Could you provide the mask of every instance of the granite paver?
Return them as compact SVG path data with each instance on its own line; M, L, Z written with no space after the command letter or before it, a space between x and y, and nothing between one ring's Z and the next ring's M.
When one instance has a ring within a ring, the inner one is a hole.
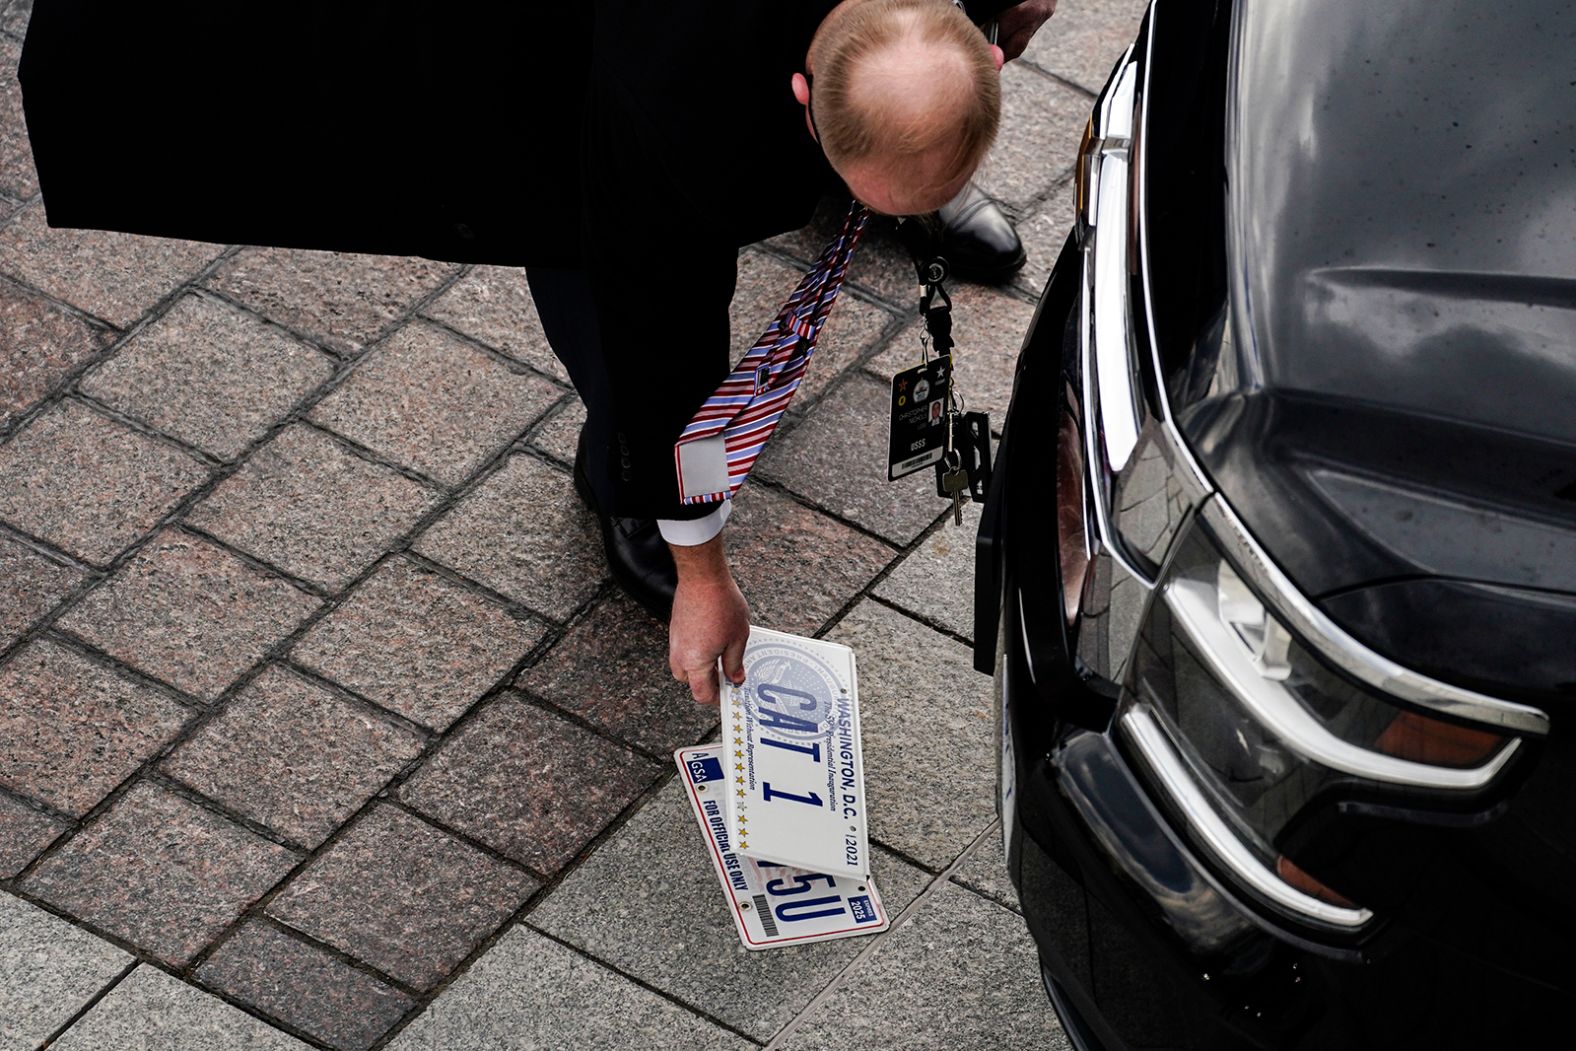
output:
M92 323L12 281L0 277L0 435L13 425L27 408L42 399L70 375L109 345L114 332Z
M23 112L21 88L16 75L21 48L8 39L0 42L0 192L18 199L26 199L38 191L38 185Z
M284 570L331 590L343 587L438 503L439 493L389 468L359 457L324 432L305 424L296 424L279 433L187 513L188 522L237 548Z
M531 445L563 464L573 466L579 434L586 421L587 416L585 407L577 396L571 396L535 428L530 440Z
M520 675L518 686L583 718L621 739L660 756L682 745L698 743L699 735L718 724L718 707L696 704L686 686L675 681L668 669L666 633L661 624L630 599L620 593L609 597L574 625L542 661Z
M441 732L493 686L542 639L543 624L511 613L493 600L405 557L395 557L384 562L341 605L319 621L291 651L293 660L420 724Z
M0 534L0 651L4 650L81 582L82 574L77 570L61 564L14 539Z
M308 848L316 847L423 750L425 738L281 666L272 665L254 679L215 717L162 761L161 770L204 795Z
M1091 103L1087 95L1022 65L1010 62L1002 71L1002 104L1001 125L1012 133L1000 135L976 176L976 182L986 193L1021 214L1073 167L1083 127L1088 119Z
M1022 912L1018 896L1009 875L1000 825L999 822L991 827L955 872L952 880L1015 911Z
M752 624L796 634L812 635L897 556L891 547L767 487L746 485L735 498L725 537L736 581L750 604Z
M267 914L419 989L431 988L509 917L538 886L534 879L410 814L388 804L376 804L284 887L266 906Z
M1053 188L1047 199L1035 212L1018 223L1016 228L1026 248L1027 260L1012 284L1019 290L1037 297L1044 287L1076 219L1076 190L1074 180L1070 177Z
M103 814L40 863L21 884L24 891L127 941L172 966L183 966L298 862L296 854L154 783L143 781L133 786Z
M568 372L553 354L541 325L523 268L478 265L431 303L423 312L425 316L441 322L565 384L569 382Z
M415 321L397 330L358 364L347 380L311 409L311 419L368 447L390 461L406 466L451 487L460 483L517 437L561 395L561 389L537 376L519 372L441 328Z
M10 879L17 875L67 828L65 823L6 793L0 791L0 879Z
M755 1045L637 986L614 972L524 927L515 927L448 989L437 1003L390 1042L388 1051L492 1051L501 1047L519 1051L557 1051L562 1047L583 1051L683 1051L696 1048L745 1051Z
M125 329L184 282L193 279L225 249L216 244L94 230L52 228L47 226L41 201L27 205L0 230L0 271L16 276L24 282L113 325Z
M1103 87L1117 60L1134 39L1149 0L1106 0L1100 3L1067 3L1058 8L1055 15L1030 42L1023 55L1024 59L1093 93Z
M1067 1051L1071 1048L1041 987L1036 951L1020 916L955 885L946 884L923 903L917 915L893 933L779 1045L786 1051L832 1051L861 1046L948 1051L992 1051L1002 1048L1033 1048L1045 1051Z
M424 533L412 547L417 553L450 567L537 612L561 621L596 593L606 575L600 536L593 516L581 506L572 489L570 475L527 455L515 454Z
M527 917L527 922L765 1042L811 1000L839 969L869 945L869 938L853 938L754 952L743 948L680 780L672 780ZM885 908L895 916L921 892L929 876L876 847L873 869Z
M660 768L655 763L609 742L555 714L527 703L517 694L505 694L492 701L446 741L399 790L402 801L541 873L554 874L657 778Z
M276 1018L333 1047L347 1051L365 1051L406 1014L416 1001L396 988L283 931L264 920L250 919L194 972L196 977L208 986Z
M205 284L341 355L357 355L459 270L458 265L421 258L249 246L224 262Z
M920 544L905 556L902 562L872 591L876 596L967 639L973 639L975 547L982 510L981 505L971 502L964 505L962 527L956 526L949 517Z
M169 527L150 539L116 574L89 593L57 621L57 625L139 669L204 699L212 700L319 606L319 600L272 574L252 566L209 541Z
M243 311L207 295L189 294L178 299L169 312L132 337L113 356L86 374L80 385L83 392L161 432L181 439L222 460L234 459L335 371L332 359Z
M0 892L0 1051L32 1051L133 962L133 957L115 946L15 896Z
M53 1044L50 1051L105 1051L112 1048L156 1051L306 1051L310 1046L218 999L149 965L140 965Z
M175 737L195 712L147 685L132 680L46 638L38 638L21 648L0 669L0 785L81 818L145 761Z
M91 563L105 564L154 526L176 503L207 479L210 468L176 447L141 434L75 400L64 400L32 420L0 448L0 519Z
M901 545L913 540L943 511L942 503L935 495L933 473L927 469L890 483L886 477L891 386L865 375L854 375L836 388L803 423L766 446L755 471L834 513Z
M855 608L826 636L851 647L858 655L866 788L873 837L938 871L953 861L994 818L994 749L990 680L973 670L970 648L868 599Z
M31 13L33 0L11 0L0 16L0 28L6 32L14 34L19 38L24 36Z

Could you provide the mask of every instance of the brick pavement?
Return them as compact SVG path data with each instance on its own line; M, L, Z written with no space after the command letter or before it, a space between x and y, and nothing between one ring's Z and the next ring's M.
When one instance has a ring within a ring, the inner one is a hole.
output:
M715 736L714 710L695 707L665 673L663 629L610 586L591 520L571 495L567 471L581 414L514 269L49 230L37 194L13 70L31 2L0 2L0 877L0 1049L103 1048L886 1047L1065 1047L1042 993L993 822L988 681L969 670L972 531L946 526L926 478L881 482L883 378L916 350L906 262L888 237L863 247L804 390L731 525L739 578L760 624L847 641L859 652L877 868L898 921L879 936L749 955L740 948L672 775L669 749ZM961 381L972 402L1000 413L1034 297L1069 224L1071 157L1091 99L1142 14L1139 0L1069 0L1004 78L1007 125L981 181L1017 218L1031 264L1007 289L955 288ZM841 209L828 207L810 228L745 250L733 317L741 346L792 286ZM783 583L775 554L791 544L807 563L801 578Z

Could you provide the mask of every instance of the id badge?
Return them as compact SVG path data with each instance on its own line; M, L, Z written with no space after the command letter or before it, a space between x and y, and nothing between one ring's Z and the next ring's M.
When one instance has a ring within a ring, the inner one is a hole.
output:
M943 355L899 373L892 378L888 478L894 480L939 462L945 451L945 420L952 369L950 355Z

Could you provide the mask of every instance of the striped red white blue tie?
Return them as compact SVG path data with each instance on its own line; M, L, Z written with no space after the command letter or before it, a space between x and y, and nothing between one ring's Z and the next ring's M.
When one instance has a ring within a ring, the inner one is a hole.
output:
M769 327L685 427L674 447L681 502L692 505L731 499L748 474L799 387L822 327L832 308L870 212L856 201L852 204L839 233L827 247Z

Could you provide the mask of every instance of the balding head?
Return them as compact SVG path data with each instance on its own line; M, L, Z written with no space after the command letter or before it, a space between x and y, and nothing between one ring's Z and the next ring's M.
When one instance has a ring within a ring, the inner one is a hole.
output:
M812 105L815 129L829 161L860 198L879 210L901 215L933 210L959 192L994 140L1000 113L999 54L949 0L846 0L825 18L813 41L807 61L814 85L799 99Z

